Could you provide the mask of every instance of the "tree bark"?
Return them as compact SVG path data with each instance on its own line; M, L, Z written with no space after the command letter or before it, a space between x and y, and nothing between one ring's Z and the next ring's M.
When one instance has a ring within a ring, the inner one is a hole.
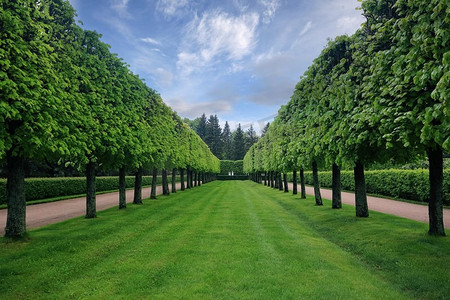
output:
M443 219L443 153L441 147L433 148L430 147L427 152L428 156L429 164L429 180L430 190L428 207L429 215L429 229L428 233L431 235L445 236L444 224Z
M127 208L126 207L126 182L125 177L126 173L125 166L121 166L121 167L119 170L119 209Z
M188 167L186 170L187 182L186 181L187 186L187 189L190 189L191 187L191 178L190 180L191 176L190 170Z
M283 174L284 186L284 192L287 193L289 192L287 177L287 174L285 173Z
M163 195L170 195L169 187L168 182L167 170L165 169L163 169L162 172L162 181Z
M300 171L300 177L301 193L301 199L306 199L306 189L305 184L304 171L302 168Z
M199 172L197 176L197 177L198 184L196 185L201 186L202 182L202 172Z
M142 204L142 178L143 168L141 167L139 167L135 174L135 178L134 197L133 204Z
M95 218L96 216L96 175L95 177L96 168L95 163L90 160L89 161L86 167L86 218Z
M296 195L298 193L297 180L297 172L295 169L293 172L293 195Z
M314 189L315 199L316 205L320 206L323 205L323 204L320 191L320 185L318 177L318 170L316 161L313 161L312 165L313 173L313 177Z
M333 163L332 168L332 208L334 209L338 209L342 208L341 193L341 172L339 167L337 164Z
M355 197L356 217L368 217L369 213L367 201L366 187L365 182L364 169L364 165L359 161L357 161L354 168L355 191Z
M178 169L174 168L172 170L172 187L171 191L172 193L176 193L176 174L177 170Z
M180 175L181 187L181 191L184 191L185 189L184 174L184 170L182 167L180 170Z
M278 174L278 189L281 191L283 191L283 183L282 174L280 171Z
M264 175L264 179L263 177L264 182L264 186L267 186L267 173L265 170Z
M19 156L14 158L9 150L6 156L8 173L7 174L7 219L5 231L5 237L20 238L26 233L26 205L24 181L25 177L25 159Z
M150 199L157 199L156 193L157 185L157 178L158 172L157 168L153 168L152 179L152 183L151 190Z
M273 177L274 177L273 171L270 171L269 173L270 175L270 179L269 177L270 181L270 187L273 188L274 188L274 181Z

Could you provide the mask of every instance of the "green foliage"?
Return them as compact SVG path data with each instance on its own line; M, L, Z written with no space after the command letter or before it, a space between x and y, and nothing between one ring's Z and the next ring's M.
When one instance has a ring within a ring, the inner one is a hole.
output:
M365 180L368 193L422 202L428 202L429 194L429 182L427 170L398 170L392 169L390 170L374 170L365 172ZM343 190L354 191L354 179L352 171L341 171L341 185ZM450 205L450 170L444 170L444 187L443 194L444 204ZM319 180L322 187L332 187L332 172L319 172ZM305 183L313 185L312 172L305 172Z
M223 175L227 175L231 172L232 172L236 175L242 175L244 174L243 165L243 161L241 160L234 161L230 160L220 160L220 174Z
M86 177L59 177L57 178L29 178L25 180L25 195L26 201L38 200L63 196L80 195L86 192ZM118 177L97 177L96 182L97 192L116 190L118 189ZM0 179L0 204L6 204L6 180ZM134 176L126 176L126 187L130 188L134 186ZM143 185L151 185L152 176L143 176ZM161 184L161 179L159 176L157 184Z

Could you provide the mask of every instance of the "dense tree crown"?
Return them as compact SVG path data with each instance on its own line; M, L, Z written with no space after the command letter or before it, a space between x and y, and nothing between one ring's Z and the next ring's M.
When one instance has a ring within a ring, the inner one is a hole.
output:
M188 168L197 172L219 173L219 161L196 133L185 124L162 100L159 94L132 73L124 62L109 51L109 46L100 41L101 35L93 31L83 30L74 21L75 12L67 0L18 1L0 0L0 62L1 66L0 107L0 161L7 165L8 188L8 217L6 235L19 236L25 232L25 203L23 185L25 163L29 160L75 165L85 169L88 177L95 176L95 169L127 168L131 170L139 170L143 168ZM87 188L95 190L95 181Z
M329 42L327 46L300 79L289 102L280 109L277 117L259 141L250 148L244 159L244 170L249 173L273 171L282 172L309 169L314 165L324 169L334 166L355 168L355 183L364 183L364 166L388 161L399 162L409 161L428 156L430 169L430 234L444 234L442 219L442 153L450 151L450 102L449 97L450 69L450 24L448 1L436 0L427 1L413 0L383 1L367 0L362 2L362 8L366 21L354 35L337 37ZM363 185L358 185L356 190L364 193Z

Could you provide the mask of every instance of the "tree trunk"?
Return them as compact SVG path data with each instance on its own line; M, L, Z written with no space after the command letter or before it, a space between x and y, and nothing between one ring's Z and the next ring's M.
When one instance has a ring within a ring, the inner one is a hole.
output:
M176 174L177 170L178 169L174 168L172 170L172 188L171 192L174 193L176 193Z
M333 163L332 168L332 208L334 209L338 209L342 208L341 193L341 172L339 167L337 164Z
M300 177L301 193L301 199L306 199L306 189L305 184L304 171L302 168L300 171Z
M95 163L90 160L86 167L86 218L95 218L96 216L96 176L95 172L96 170Z
M157 199L156 193L157 185L157 178L158 172L157 168L153 168L152 179L152 183L151 190L150 199Z
M202 182L202 174L200 171L197 176L198 182L198 184L196 185L201 186Z
M180 170L180 175L181 187L181 191L184 191L185 189L184 174L184 170L182 167Z
M7 219L5 231L5 237L17 238L22 237L26 232L26 205L24 181L25 177L25 159L21 157L13 157L9 150L6 156L8 172L7 177Z
M298 193L297 188L297 172L295 169L293 172L293 195L296 195Z
M188 167L186 170L187 183L186 181L187 187L187 189L190 189L191 187L191 181L190 176L191 178L190 170Z
M359 161L357 161L354 168L355 191L355 197L356 217L368 217L369 213L367 201L366 187L365 182L364 169L364 165Z
M428 156L429 164L429 180L430 190L428 207L429 215L429 235L436 235L445 236L445 233L443 219L443 153L441 148L437 147L438 148L429 148L427 152Z
M135 178L134 197L133 204L142 204L142 178L143 168L141 167L140 166L135 174Z
M283 191L283 185L282 174L280 171L278 174L278 182L279 186L278 184L278 189L281 191Z
M264 182L264 186L267 186L267 172L264 172L264 177L263 178Z
M313 174L314 191L315 197L316 205L320 206L323 205L323 204L320 191L320 185L318 177L318 172L316 160L315 162L314 160L312 164Z
M126 207L126 182L125 177L126 173L125 170L125 166L121 166L121 167L119 170L119 209L127 208Z
M273 188L274 186L273 175L273 171L271 171L269 172L270 176L269 174L270 187Z
M287 177L287 174L285 173L283 174L284 186L284 192L287 193L289 192Z
M164 169L162 171L162 181L163 195L170 195L168 181L167 171L168 170Z

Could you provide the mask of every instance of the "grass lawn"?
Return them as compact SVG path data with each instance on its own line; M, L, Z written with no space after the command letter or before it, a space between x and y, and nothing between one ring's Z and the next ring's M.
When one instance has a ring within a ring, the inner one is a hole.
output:
M2 238L0 244L0 299L133 298L180 298L273 299L280 298L373 299L448 298L450 294L450 241L448 237L438 238L428 236L426 224L372 212L369 219L354 218L354 207L346 206L339 211L332 210L330 202L326 201L323 207L314 206L313 198L304 199L247 181L225 181L211 183L166 197L160 195L157 200L145 200L143 205L129 205L126 210L109 209L98 213L98 219L79 218L31 231L26 241L13 241Z

